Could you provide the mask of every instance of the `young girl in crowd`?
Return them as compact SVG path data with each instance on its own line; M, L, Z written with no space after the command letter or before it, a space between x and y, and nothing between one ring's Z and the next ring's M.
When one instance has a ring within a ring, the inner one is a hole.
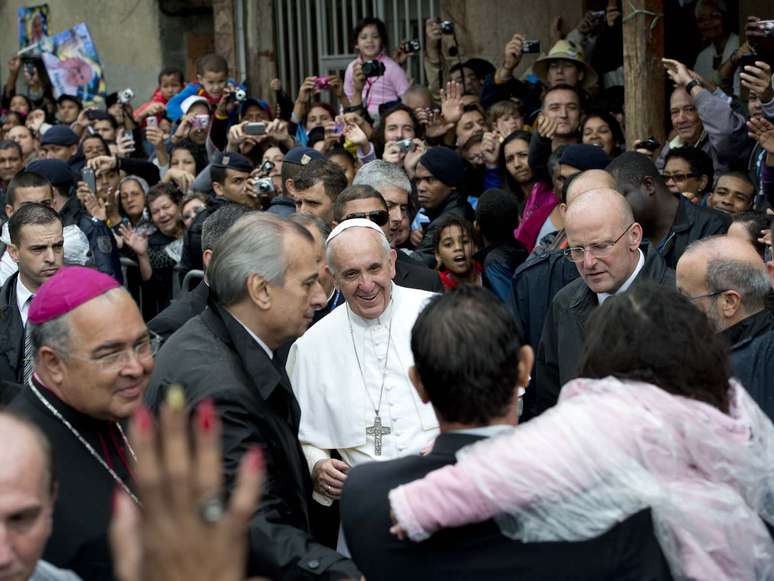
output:
M362 104L373 118L377 119L380 104L396 101L408 90L410 84L404 70L393 60L386 55L388 40L385 23L379 19L370 17L362 20L355 28L353 33L355 50L359 53L358 58L351 62L346 69L344 85L345 94L351 100L356 92L362 93ZM383 66L383 74L375 76L367 75L368 71L363 71L363 66L367 62L367 68Z
M473 229L470 222L454 215L448 215L443 217L435 233L434 240L435 255L440 276L444 286L448 290L454 289L461 284L471 284L482 287L481 265L474 259L475 245Z

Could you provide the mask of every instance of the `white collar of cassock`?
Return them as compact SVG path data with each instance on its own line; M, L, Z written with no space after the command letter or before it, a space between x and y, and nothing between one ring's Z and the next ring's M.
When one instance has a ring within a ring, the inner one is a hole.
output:
M396 309L396 304L399 300L399 294L398 287L392 282L390 291L391 299L386 309L380 316L373 319L366 319L356 314L350 307L348 301L346 304L349 316L353 324L361 328L368 328L381 325L388 326L393 315Z

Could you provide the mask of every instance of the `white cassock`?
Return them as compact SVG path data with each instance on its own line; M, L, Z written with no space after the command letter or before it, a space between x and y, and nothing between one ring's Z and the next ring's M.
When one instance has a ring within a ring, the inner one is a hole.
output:
M337 450L344 461L351 466L374 460L387 460L417 452L432 442L438 433L438 422L431 405L422 403L408 377L408 370L414 364L410 346L411 330L418 315L433 293L392 285L392 301L381 317L371 320L363 319L350 310L347 304L337 308L317 323L292 345L287 362L287 371L301 410L299 438L311 472L318 461L330 458L330 450ZM375 435L367 435L367 427L374 425L375 409L378 405L391 319L393 317L389 354L379 415L383 425L390 428L390 433L382 437L382 455L375 454ZM368 391L366 393L350 333L350 320ZM332 499L314 492L314 499L329 506Z

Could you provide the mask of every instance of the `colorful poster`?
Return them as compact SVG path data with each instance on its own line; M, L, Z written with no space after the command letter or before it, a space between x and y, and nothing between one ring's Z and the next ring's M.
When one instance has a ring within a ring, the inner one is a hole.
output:
M18 8L17 13L19 36L19 48L24 49L37 43L48 35L48 22L49 8L47 4L29 7L22 7Z
M86 104L100 103L104 100L106 85L101 64L86 24L81 23L68 30L44 39L41 43L42 57L52 84L55 98L65 94L76 95Z

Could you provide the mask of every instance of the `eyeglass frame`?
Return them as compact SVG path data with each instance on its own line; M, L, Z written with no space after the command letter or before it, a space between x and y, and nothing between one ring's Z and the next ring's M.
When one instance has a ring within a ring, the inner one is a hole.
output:
M128 349L123 349L120 351L99 357L86 357L56 350L66 358L70 358L95 364L106 370L121 368L128 363L127 355ZM130 349L138 360L143 360L149 357L152 358L157 354L163 342L163 338L159 335L151 330L147 328L147 342L143 341L131 347ZM146 345L150 346L150 352L147 354L142 354L137 350Z
M565 249L563 253L566 259L570 260L571 262L578 263L582 262L585 258L586 252L590 251L591 247L603 244L607 245L602 251L603 253L598 255L590 254L595 258L601 258L607 256L617 244L624 236L637 222L636 221L629 224L619 237L612 241L599 242L590 244L588 247L582 246L576 246ZM581 249L583 253L578 260L572 258L572 251Z
M386 210L375 210L377 211L365 212L354 212L349 214L345 216L343 220L356 219L366 219L374 223L379 226L384 226L389 223L389 212ZM376 216L377 214L383 218L383 222L381 223L373 219L372 216Z
M690 172L684 174L680 173L676 174L666 175L663 173L661 173L661 176L664 180L666 182L670 180L674 181L676 183L680 183L685 181L688 179L697 178L701 175ZM684 176L679 179L676 178L677 175Z
M720 290L705 294L691 297L690 295L685 297L691 302L704 298L713 298L720 295L730 291L735 290L736 289L723 289L725 290Z

